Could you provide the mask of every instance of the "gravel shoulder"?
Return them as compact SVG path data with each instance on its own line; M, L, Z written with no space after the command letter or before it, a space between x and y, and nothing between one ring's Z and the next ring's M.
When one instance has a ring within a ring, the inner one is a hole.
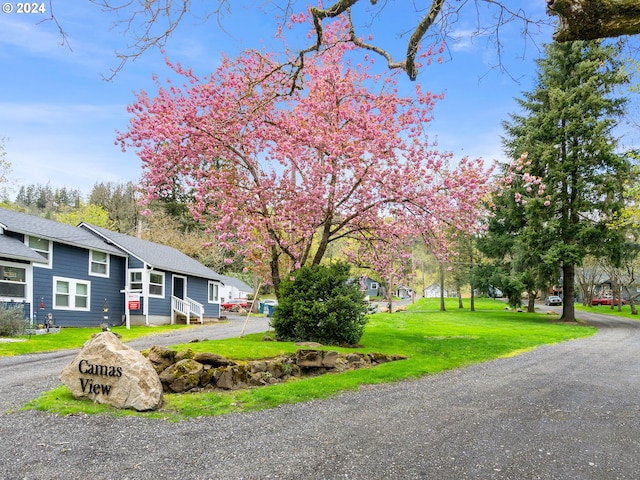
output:
M599 327L597 336L541 347L520 356L498 360L398 384L371 386L327 400L286 406L266 411L197 419L179 423L104 416L59 416L35 412L0 413L0 479L57 479L80 478L107 479L384 479L636 479L640 468L640 322L583 313L578 316ZM0 402L6 401L5 389L21 389L0 382Z

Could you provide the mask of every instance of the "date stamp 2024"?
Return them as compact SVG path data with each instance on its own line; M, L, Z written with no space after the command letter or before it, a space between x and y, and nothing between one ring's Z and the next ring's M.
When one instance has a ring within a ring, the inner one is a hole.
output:
M16 2L18 3L4 2L1 7L2 13L8 14L12 13L19 14L42 14L46 13L46 7L45 2Z

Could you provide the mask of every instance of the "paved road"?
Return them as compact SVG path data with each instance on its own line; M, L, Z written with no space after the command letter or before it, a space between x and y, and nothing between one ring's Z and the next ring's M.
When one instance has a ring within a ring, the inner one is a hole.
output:
M100 479L439 479L639 479L640 471L640 322L580 314L601 329L594 337L539 348L516 357L489 362L417 380L365 388L332 399L285 406L268 411L199 419L180 423L100 416L60 417L42 413L22 412L0 415L0 478L47 479L89 478Z

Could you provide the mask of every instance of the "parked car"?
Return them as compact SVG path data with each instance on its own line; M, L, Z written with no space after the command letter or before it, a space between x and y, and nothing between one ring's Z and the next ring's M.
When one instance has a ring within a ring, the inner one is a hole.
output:
M592 306L607 305L611 306L613 302L613 305L617 306L620 301L622 305L626 305L626 301L624 299L620 300L616 298L617 299L613 299L613 297L609 296L605 296L601 297L593 298L591 302Z
M561 306L562 304L562 298L558 296L554 295L550 296L548 296L545 300L544 304L550 306Z
M242 308L245 309L249 307L249 301L246 299L233 299L221 303L221 308L228 311L237 311Z

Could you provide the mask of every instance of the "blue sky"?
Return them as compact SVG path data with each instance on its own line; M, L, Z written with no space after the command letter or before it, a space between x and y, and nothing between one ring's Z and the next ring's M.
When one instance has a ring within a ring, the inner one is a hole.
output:
M77 188L87 195L96 182L109 181L120 182L137 181L141 173L140 163L134 152L123 153L114 143L117 130L125 130L129 119L126 106L134 101L134 92L143 90L154 93L153 73L163 78L170 74L159 51L150 51L134 62L130 62L112 81L106 82L102 77L118 64L114 51L124 49L126 41L121 28L113 27L113 18L85 0L53 0L54 15L67 34L68 45L61 45L61 37L55 23L42 20L49 16L49 1L43 2L47 14L0 13L0 137L5 137L6 156L13 168L14 196L20 185L49 183L53 187ZM532 87L535 74L535 58L540 54L535 44L522 39L518 25L506 25L502 31L503 63L509 73L490 68L497 63L495 49L483 39L468 36L476 24L472 7L453 27L443 63L423 68L417 81L433 92L445 91L445 98L437 105L430 131L440 150L453 152L455 156L481 157L487 160L503 159L500 137L502 133L501 122L517 109L514 98ZM222 20L225 32L219 28L216 19L203 20L203 16L190 17L166 45L166 56L203 74L217 67L221 51L231 55L244 48L258 46L261 41L269 44L275 24L274 11L256 11L245 6L264 2L233 0L233 13ZM373 24L375 39L402 50L404 44L394 37L403 27L400 16ZM509 5L522 4L533 17L545 18L544 0L508 0ZM544 29L534 36L539 45L551 40L551 29ZM292 44L302 38L302 32L292 32ZM403 77L401 89L414 87Z

